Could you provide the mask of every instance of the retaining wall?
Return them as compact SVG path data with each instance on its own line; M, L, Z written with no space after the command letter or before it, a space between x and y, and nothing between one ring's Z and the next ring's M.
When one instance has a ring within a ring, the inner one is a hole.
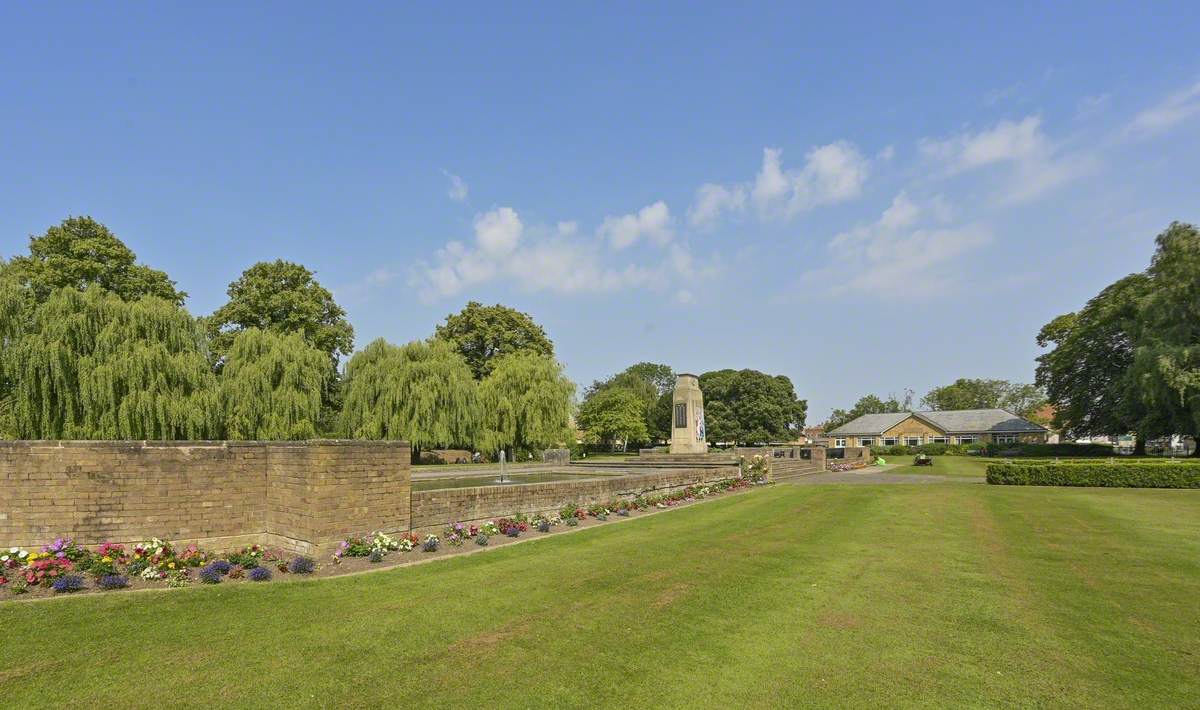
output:
M410 453L406 442L320 441L298 442L176 442L0 441L0 545L34 548L57 536L71 537L86 545L106 541L133 543L156 537L223 550L251 543L269 544L309 555L330 551L348 533L366 530L402 531L409 529Z
M694 485L712 482L738 476L737 466L709 466L705 467L571 481L419 491L413 492L411 497L412 527L424 531L438 530L451 522L474 522L509 516L519 512L528 514L556 512L568 503L576 503L582 506L622 499L632 499L640 495L658 495Z

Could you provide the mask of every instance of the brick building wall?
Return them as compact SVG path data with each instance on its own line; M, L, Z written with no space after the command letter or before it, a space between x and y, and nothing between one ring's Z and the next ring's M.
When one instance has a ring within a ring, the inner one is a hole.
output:
M412 528L423 531L437 531L453 521L466 523L510 516L518 512L528 514L557 512L561 507L573 502L583 506L621 499L631 499L641 495L657 495L694 485L712 482L738 476L738 466L730 465L676 470L573 481L419 491L411 494Z
M133 543L156 537L223 550L257 542L311 554L328 552L348 533L375 530L394 532L408 529L410 478L408 443L331 441L295 442L176 442L0 441L0 546L34 547L60 535L87 545L106 541Z

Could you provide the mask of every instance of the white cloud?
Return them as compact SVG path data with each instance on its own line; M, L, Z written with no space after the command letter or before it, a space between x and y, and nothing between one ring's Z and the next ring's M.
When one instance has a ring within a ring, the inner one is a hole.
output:
M828 266L809 275L825 285L831 294L843 294L854 291L866 291L877 297L925 297L949 291L957 280L957 268L961 257L982 247L992 241L988 230L978 225L947 225L951 210L940 197L922 204L914 201L902 191L876 221L838 234L829 242L830 262Z
M967 170L995 163L1024 160L1048 150L1048 143L1041 131L1041 117L1029 116L1020 122L1002 121L993 128L977 133L966 133L940 141L923 139L919 146L922 152L943 162L953 171Z
M1028 201L1040 197L1061 186L1093 171L1098 163L1093 155L1082 153L1065 153L1044 134L1040 116L1029 116L1018 122L1003 120L993 128L974 133L967 132L944 140L921 139L919 149L926 156L942 164L949 175L1005 164L1011 168L1009 180L1002 185L996 199L1003 203Z
M688 212L689 220L693 226L704 227L713 225L719 218L723 212L744 210L746 200L746 188L742 186L736 186L729 188L718 184L706 183L699 188L694 201Z
M477 243L484 252L495 255L508 253L515 249L523 231L523 226L515 210L509 207L502 207L475 217L474 226Z
M763 216L778 216L786 218L820 205L836 203L858 196L869 173L869 163L854 145L842 141L815 148L808 153L804 167L797 171L784 171L781 161L781 150L765 148L763 162L751 194L752 200Z
M607 216L598 231L599 235L610 242L615 249L624 249L636 243L640 238L645 237L657 246L663 246L670 242L673 237L670 212L665 202L658 201L641 209L636 214L629 214L618 217Z
M1191 86L1174 93L1161 102L1138 113L1128 128L1128 132L1140 136L1147 136L1163 132L1200 114L1200 81Z
M467 183L459 176L443 169L443 174L449 179L451 184L447 192L447 196L454 201L461 202L465 200L468 196L469 191Z
M840 141L811 149L802 168L788 171L782 164L782 151L775 148L764 148L761 167L753 181L729 186L707 183L701 186L688 212L691 224L702 227L712 226L723 214L743 212L748 203L753 205L761 218L789 219L800 213L822 205L844 201L858 196L869 174L869 162L854 145L844 141Z
M477 217L475 221L475 244L451 241L435 253L431 262L419 262L412 268L410 283L426 301L458 294L470 288L506 279L521 289L567 294L617 292L633 288L661 290L680 280L710 274L712 270L698 266L686 245L678 243L663 244L667 248L660 259L647 259L644 255L626 264L607 264L612 254L604 247L612 239L607 233L584 239L577 238L576 222L560 222L552 228L535 225L527 230L513 208L502 207ZM656 203L632 215L639 235L652 240L663 240L662 231L670 219L664 203Z
M890 144L878 152L877 159L884 162L891 161L895 154L895 146Z

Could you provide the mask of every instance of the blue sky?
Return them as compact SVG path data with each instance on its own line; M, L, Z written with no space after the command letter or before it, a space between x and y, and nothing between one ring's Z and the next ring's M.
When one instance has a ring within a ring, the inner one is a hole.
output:
M681 371L748 367L790 375L814 422L867 393L918 393L962 376L1032 380L1038 328L1117 278L1147 265L1155 235L1173 220L1200 221L1200 11L1194 3L1121 4L914 4L906 8L848 4L827 12L764 4L703 9L687 4L508 5L208 4L201 6L8 3L0 14L0 255L22 252L30 236L74 213L106 222L148 264L165 270L190 294L189 309L204 315L223 303L226 285L257 260L284 258L307 264L348 310L360 348L376 336L399 342L423 337L470 299L528 310L549 332L570 376L582 385L642 359L667 363Z

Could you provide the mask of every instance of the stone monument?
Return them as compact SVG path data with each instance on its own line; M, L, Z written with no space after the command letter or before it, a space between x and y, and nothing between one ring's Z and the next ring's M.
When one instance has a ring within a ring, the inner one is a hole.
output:
M672 424L669 450L670 454L706 454L707 450L702 393L700 389L697 376L690 374L678 374L673 395Z

